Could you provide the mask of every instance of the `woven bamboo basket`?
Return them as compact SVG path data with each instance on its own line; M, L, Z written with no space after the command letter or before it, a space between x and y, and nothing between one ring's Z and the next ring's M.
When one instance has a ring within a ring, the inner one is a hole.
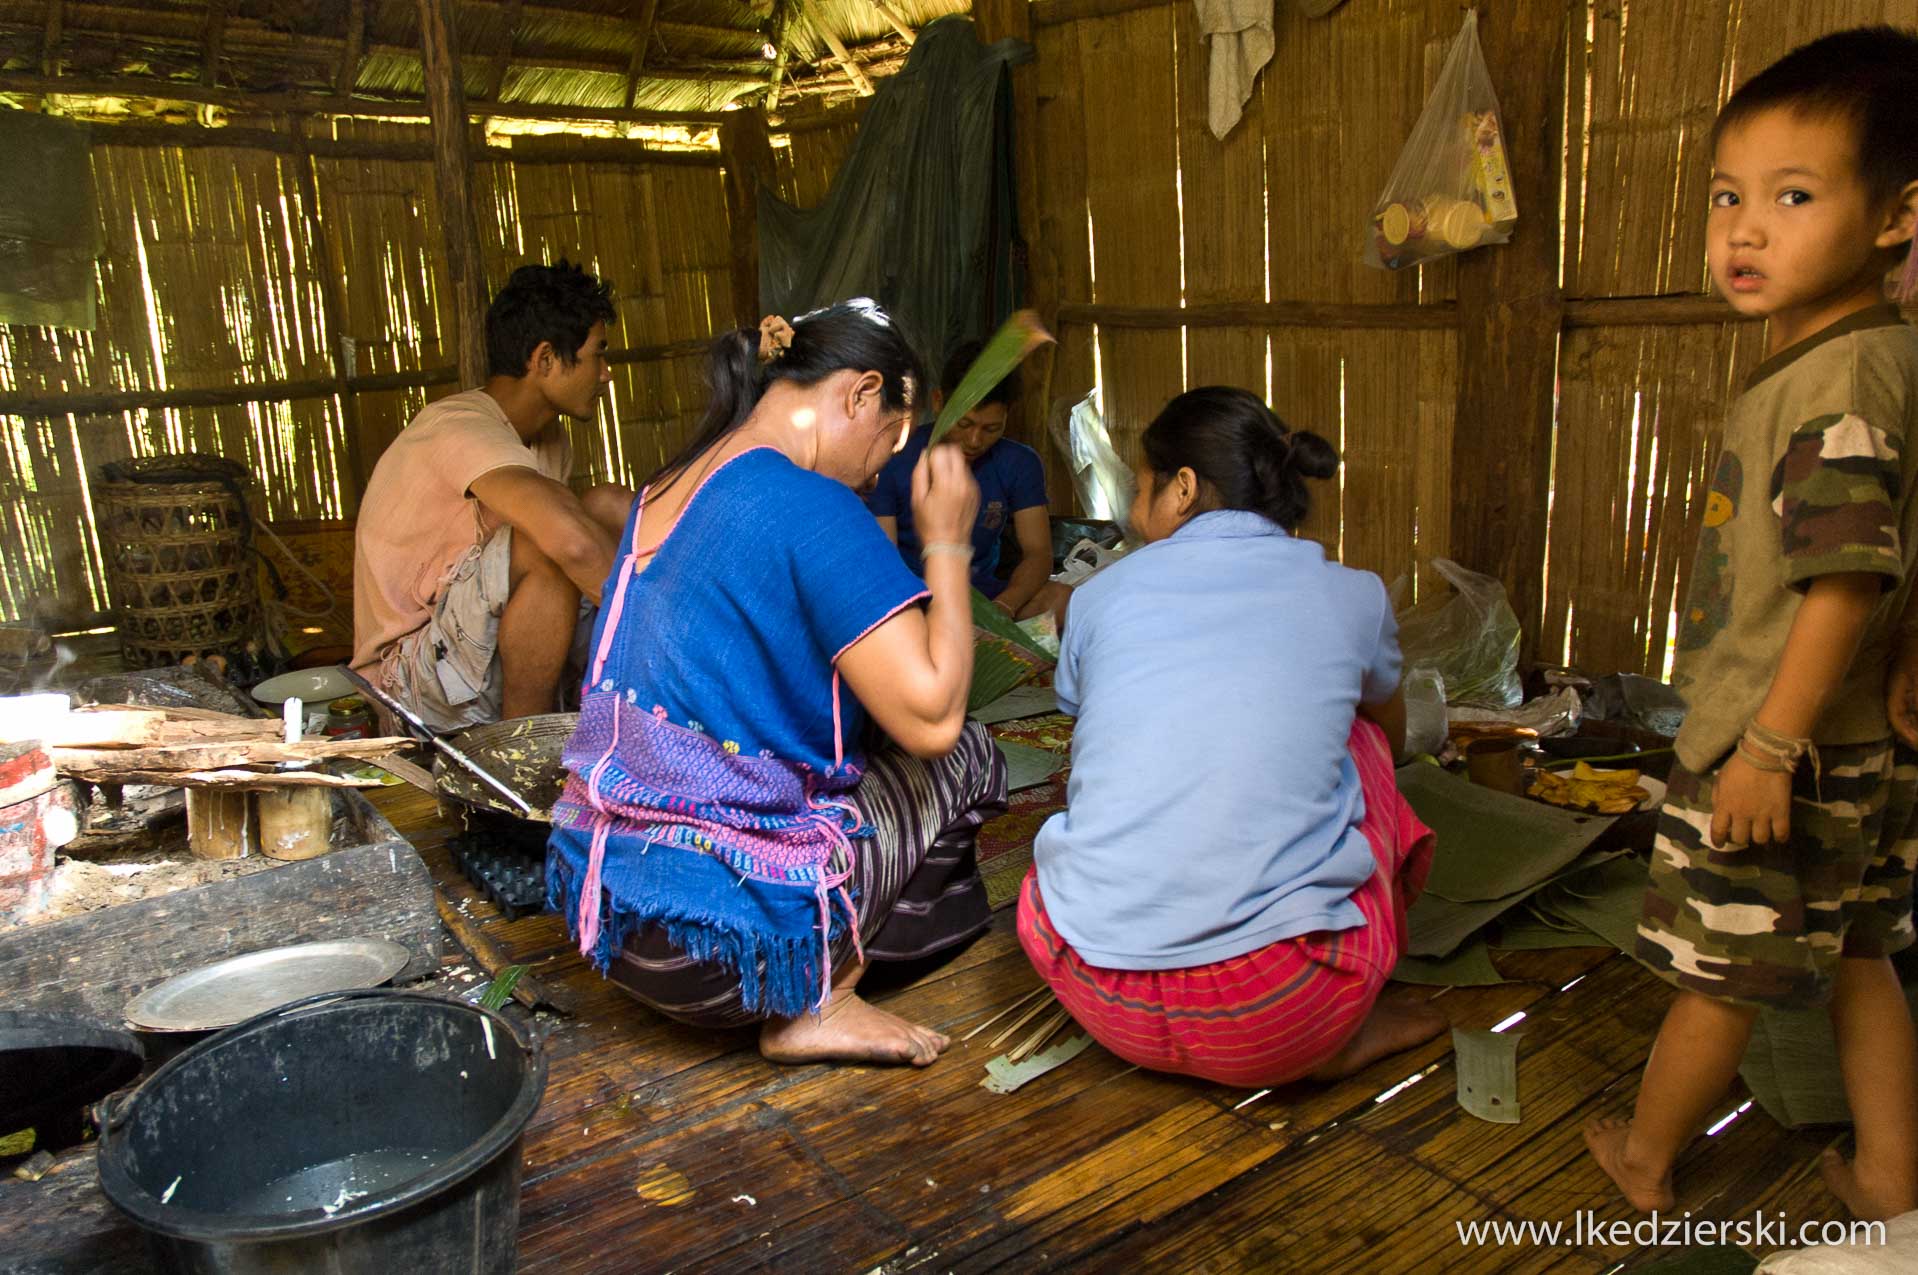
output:
M95 487L96 518L106 559L106 573L118 618L124 662L132 669L178 664L188 657L239 657L262 633L262 608L257 559L252 550L252 517L247 503L251 480L246 468L218 456L187 454L135 458L102 465Z

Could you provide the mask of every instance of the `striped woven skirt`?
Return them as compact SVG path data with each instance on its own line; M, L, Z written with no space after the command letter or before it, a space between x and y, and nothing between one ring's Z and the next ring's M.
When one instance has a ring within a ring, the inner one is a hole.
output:
M975 859L977 829L1006 810L1007 776L1004 758L983 726L968 721L953 752L933 761L917 759L889 744L873 752L851 799L878 835L856 842L852 889L865 956L870 960L905 961L927 957L979 935L990 923L990 909ZM760 1020L740 1003L738 982L723 967L693 962L670 943L661 926L638 929L608 969L608 976L638 1000L673 1020L704 1027L735 1027ZM835 970L856 959L850 930L831 951Z
M1024 880L1018 907L1018 934L1029 959L1073 1017L1103 1046L1137 1066L1244 1087L1271 1087L1305 1076L1329 1060L1358 1032L1406 945L1406 913L1428 874L1435 838L1399 794L1386 740L1377 726L1360 718L1348 741L1362 784L1366 813L1361 826L1377 861L1376 873L1351 896L1365 918L1360 927L1299 935L1233 958L1185 969L1131 971L1087 965L1053 927L1045 911L1035 868Z

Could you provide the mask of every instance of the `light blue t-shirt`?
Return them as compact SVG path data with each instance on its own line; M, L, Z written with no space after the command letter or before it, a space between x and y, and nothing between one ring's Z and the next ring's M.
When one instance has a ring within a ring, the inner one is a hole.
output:
M1035 840L1035 858L1046 909L1056 929L1091 965L1116 969L1171 969L1212 963L1314 930L1348 929L1364 922L1349 896L1373 874L1377 863L1359 826L1364 813L1360 782L1346 746L1358 704L1389 699L1401 676L1397 626L1379 577L1328 562L1317 542L1295 538L1259 514L1231 509L1198 515L1168 539L1141 547L1075 590L1054 686L1061 707L1076 716L1067 810L1048 819Z

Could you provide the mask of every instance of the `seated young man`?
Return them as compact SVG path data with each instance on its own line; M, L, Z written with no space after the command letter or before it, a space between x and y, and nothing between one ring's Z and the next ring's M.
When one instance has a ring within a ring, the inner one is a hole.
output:
M1070 591L1049 581L1053 558L1044 469L1038 453L1025 444L1004 438L1010 406L1017 401L1021 383L1016 370L991 390L980 403L957 422L949 437L965 454L980 490L979 511L971 534L973 587L1020 620L1053 608ZM930 426L917 430L881 472L867 503L887 535L897 544L907 565L920 576L926 574L911 510L911 475L930 438ZM931 404L937 413L982 351L984 343L975 341L961 345L947 362ZM1007 580L998 576L1001 540L1010 519L1022 555Z
M605 327L615 316L610 285L563 260L556 265L520 267L491 303L485 321L489 377L484 386L429 403L381 456L364 491L357 521L354 576L355 668L439 730L553 711L585 597L596 603L633 497L629 489L609 483L576 495L567 485L573 458L561 415L589 421L610 378Z

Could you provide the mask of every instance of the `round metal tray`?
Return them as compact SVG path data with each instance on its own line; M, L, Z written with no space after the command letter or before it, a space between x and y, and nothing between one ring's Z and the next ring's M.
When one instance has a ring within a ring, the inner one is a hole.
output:
M307 995L379 986L394 977L410 960L408 948L384 939L360 938L307 943L265 950L221 961L176 976L136 996L123 1011L127 1023L147 1031L204 1031L224 1028Z

